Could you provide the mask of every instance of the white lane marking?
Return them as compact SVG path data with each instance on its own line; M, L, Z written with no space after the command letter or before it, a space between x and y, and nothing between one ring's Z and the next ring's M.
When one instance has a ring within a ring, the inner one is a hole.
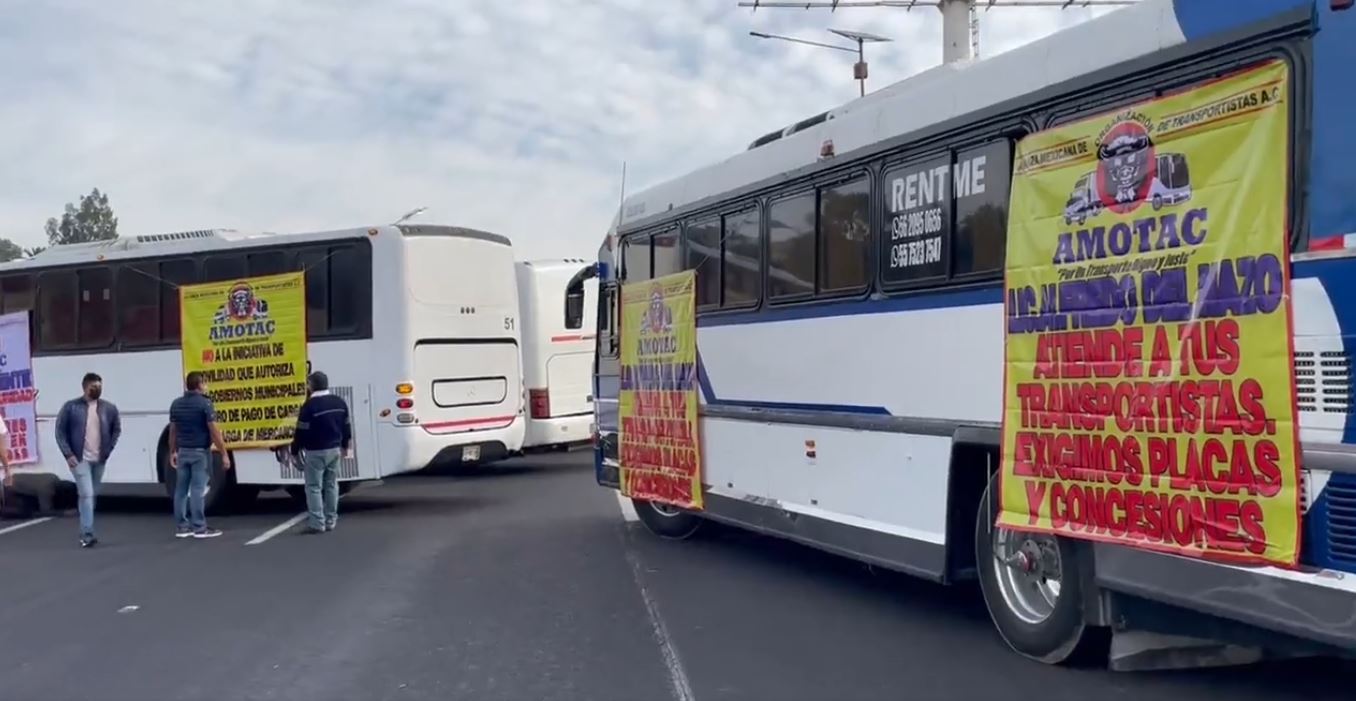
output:
M0 529L0 535L4 535L16 531L52 520L52 517L41 517L22 522L2 529Z
M251 540L245 543L245 545L255 545L263 543L288 530L297 524L308 516L308 512L302 512ZM338 497L338 501L343 501L347 496L364 487L361 485L356 486L349 492Z
M296 515L249 541L245 543L246 546L261 544L288 530L309 516L305 511Z
M656 604L650 595L642 579L640 562L634 553L627 547L626 558L632 570L633 578L647 610L648 616L665 665L669 675L672 695L675 701L695 701L694 695L677 650L670 637L665 624Z
M634 522L638 520L638 515L631 500L623 496L619 490L615 492L623 518L627 522Z

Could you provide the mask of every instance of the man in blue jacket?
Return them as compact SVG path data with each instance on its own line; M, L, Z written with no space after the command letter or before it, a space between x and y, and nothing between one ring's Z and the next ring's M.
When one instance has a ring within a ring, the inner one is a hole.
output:
M313 534L334 530L337 521L338 484L337 479L341 454L349 452L352 438L349 411L346 403L342 398L330 393L328 377L325 373L317 371L309 376L307 382L311 394L300 408L291 451L295 457L304 452L304 472L307 506L309 514L308 530Z
M106 462L116 446L121 432L119 411L114 404L102 399L102 377L92 372L86 374L82 381L83 395L65 403L57 415L55 433L58 446L65 459L77 485L81 547L91 547L98 542L94 532L94 515L96 498L101 485Z

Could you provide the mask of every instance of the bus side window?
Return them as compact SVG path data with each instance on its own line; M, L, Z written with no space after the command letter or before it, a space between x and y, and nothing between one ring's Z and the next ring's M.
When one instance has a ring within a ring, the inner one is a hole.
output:
M697 304L700 309L717 308L721 304L721 221L718 217L705 220L690 224L685 228L686 250L686 261L685 268L696 270L696 290Z
M843 293L860 292L870 284L869 257L872 240L870 222L870 179L863 176L858 178L820 189L818 207L818 283L820 293Z
M81 349L99 349L111 347L114 341L115 323L115 308L113 300L113 277L111 269L105 266L79 270L77 274L79 282L79 333L78 344Z
M34 319L31 311L34 307L34 292L32 275L25 273L7 275L0 279L0 310L7 314L22 311L30 311L30 345L36 348L36 329L33 324Z
M39 333L38 338L40 347L47 349L69 348L76 345L77 329L79 288L75 270L45 271L38 276L39 297L38 302Z
M769 208L768 267L768 290L770 299L775 300L804 298L813 295L815 289L816 223L816 194L812 191L773 202Z
M119 311L119 337L122 344L129 346L158 345L161 341L160 283L153 264L125 265L118 271L117 290L117 299Z
M248 270L251 277L286 273L291 271L290 261L292 257L284 251L268 251L257 253L247 255Z
M244 256L237 254L216 254L207 256L204 264L202 282L226 282L244 278L248 276L246 261Z
M653 261L653 277L657 278L679 272L683 269L678 233L676 229L657 234L652 237Z
M328 250L322 247L303 250L297 256L305 275L307 324L307 333L310 338L323 336L328 330L328 299L329 281Z
M161 340L165 344L179 345L181 341L181 324L178 286L197 283L197 268L194 260L190 259L164 260L159 265L160 288Z
M1011 143L1005 139L956 153L953 181L961 184L954 189L954 207L955 217L953 271L956 277L974 274L999 275L1003 268L1005 252L1011 165Z
M328 292L328 331L332 334L350 334L358 331L363 313L363 299L370 299L367 286L362 283L365 279L362 256L359 249L353 246L331 247L328 261L331 281Z
M3 312L8 313L31 310L34 306L34 296L31 276L23 273L7 275L0 282L0 296Z
M721 250L721 305L726 308L744 306L755 303L759 300L762 281L761 258L761 226L759 210L755 208L723 217L723 230Z
M632 282L646 280L651 278L651 261L650 238L646 236L628 238L623 242L622 255L623 268L622 273L622 279L626 282Z

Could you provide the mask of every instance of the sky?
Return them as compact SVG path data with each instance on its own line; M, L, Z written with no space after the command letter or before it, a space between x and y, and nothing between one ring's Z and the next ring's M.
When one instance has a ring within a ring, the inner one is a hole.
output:
M941 62L941 19L936 9L748 10L733 0L249 0L214 2L191 0L0 0L0 83L4 88L0 124L0 234L26 247L44 244L43 222L96 186L108 194L124 235L210 228L273 231L314 231L389 223L417 206L430 208L417 221L475 227L511 236L519 258L592 257L617 209L624 161L629 193L742 151L753 138L855 98L853 55L748 36L752 30L833 42L829 27L874 32L895 41L868 48L870 91L935 66ZM981 13L981 57L993 56L1108 10L1006 9Z

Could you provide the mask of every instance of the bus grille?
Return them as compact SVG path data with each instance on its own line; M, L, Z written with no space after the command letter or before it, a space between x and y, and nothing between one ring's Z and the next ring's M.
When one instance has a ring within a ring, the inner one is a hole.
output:
M339 479L354 479L359 477L359 466L357 458L356 439L355 435L352 446L353 457L341 457L340 461L339 474ZM353 388L349 386L333 386L330 391L344 400L349 409L351 422L355 416L353 408ZM280 468L280 478L285 479L304 479L303 472L289 462Z
M1345 413L1351 409L1352 377L1350 356L1341 351L1295 351L1295 374L1298 410L1302 412Z
M1344 473L1333 473L1324 491L1327 509L1327 538L1330 558L1333 565L1339 565L1352 572L1356 566L1356 475Z

